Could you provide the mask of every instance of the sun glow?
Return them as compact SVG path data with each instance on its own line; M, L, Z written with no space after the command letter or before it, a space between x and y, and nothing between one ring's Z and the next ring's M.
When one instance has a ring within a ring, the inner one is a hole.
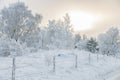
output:
M99 16L97 16L87 13L82 12L78 12L72 11L74 12L70 12L69 14L71 21L71 22L73 25L74 30L76 31L80 31L83 30L81 31L92 29L93 27L93 26L98 19L99 21Z

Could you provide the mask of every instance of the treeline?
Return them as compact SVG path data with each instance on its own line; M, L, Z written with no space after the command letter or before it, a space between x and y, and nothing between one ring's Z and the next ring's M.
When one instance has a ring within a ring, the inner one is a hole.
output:
M28 5L27 7L23 2L18 2L20 3L15 3L8 6L10 7L7 7L3 8L0 12L0 49L1 53L0 54L4 56L13 55L22 55L25 50L26 52L26 48L31 48L35 50L44 49L74 49L76 48L82 50L86 50L94 53L99 51L105 54L110 55L118 52L119 50L119 30L116 28L111 28L105 33L98 36L98 39L92 38L88 39L85 35L81 39L81 35L77 33L77 35L74 31L72 24L71 24L69 15L67 13L63 18L63 19L56 20L52 20L48 21L48 25L46 26L40 26L43 16L40 14L32 14L32 11L28 9Z

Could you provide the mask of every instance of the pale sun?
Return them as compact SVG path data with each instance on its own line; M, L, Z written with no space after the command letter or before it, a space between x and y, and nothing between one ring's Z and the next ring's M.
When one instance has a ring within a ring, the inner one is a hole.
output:
M72 11L73 12L69 12L70 20L71 20L71 24L72 24L75 31L80 31L83 30L81 31L92 29L93 27L93 26L98 19L99 21L99 16L97 16L87 13L82 12L78 12Z

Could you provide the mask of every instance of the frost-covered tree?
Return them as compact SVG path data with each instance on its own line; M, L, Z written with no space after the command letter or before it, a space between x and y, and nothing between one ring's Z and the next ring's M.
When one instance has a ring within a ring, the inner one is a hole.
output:
M60 20L55 20L49 21L47 33L48 33L48 37L47 38L49 39L48 42L49 47L58 48L71 48L73 45L74 41L73 41L72 26L70 24L69 16L66 14L65 18L64 16L64 21Z
M84 33L82 39L85 40L87 40L87 35L85 34Z
M87 45L87 50L93 53L95 53L97 45L97 41L93 38L90 38L90 40L88 40Z
M42 16L38 14L34 15L32 14L30 10L29 11L27 5L26 7L24 3L20 2L17 3L12 4L7 8L5 8L1 10L0 17L1 22L0 23L1 29L0 29L2 33L7 34L9 38L14 39L17 41L25 34L26 34L35 30L36 26L37 28L42 19Z
M44 26L45 27L40 28L39 37L40 35L40 45L42 46L39 46L43 49L48 49L48 44L50 40L50 36L48 34L48 28Z
M12 75L12 79L14 80L15 78L15 56L22 55L23 51L22 53L23 48L22 48L20 43L19 45L19 41L24 38L27 38L23 36L29 33L34 31L38 26L41 21L42 17L41 15L37 14L33 15L30 10L29 11L27 5L26 7L24 3L19 2L17 3L11 4L10 6L1 10L0 15L0 32L1 30L2 34L6 34L8 39L9 40L5 39L2 39L1 37L0 41L1 39L0 44L1 48L0 49L2 55L5 56L12 55L13 59Z
M28 47L32 47L37 48L39 44L40 39L39 41L40 38L39 33L39 27L38 30L36 30L26 34L26 35L23 36L26 38L23 38L24 42L26 42L26 43Z
M78 34L75 34L75 38L74 36L75 42L74 41L75 48L77 48L77 44L81 41L81 37L80 34L76 33Z
M117 53L119 45L119 30L117 28L113 28L113 27L109 29L106 33L102 34L99 35L98 38L99 50L104 54L111 55L115 55Z

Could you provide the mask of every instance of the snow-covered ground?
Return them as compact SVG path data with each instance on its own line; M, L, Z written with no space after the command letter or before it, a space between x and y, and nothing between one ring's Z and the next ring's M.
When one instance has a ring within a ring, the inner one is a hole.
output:
M92 54L88 52L76 50L53 50L45 51L41 50L35 53L26 54L26 55L19 57L16 58L16 80L104 80L109 77L109 73L110 74L116 70L120 68L120 60L115 58L101 55L99 55L99 58L97 62L97 56L96 54ZM12 58L5 58L1 57L0 60L0 80L11 80L12 62ZM53 70L53 55L56 55L56 70L54 73ZM76 70L75 65L75 55L73 54L77 54L78 56L78 67ZM90 65L89 62L89 54L91 54L90 61ZM62 54L60 55L58 57L58 54Z
M113 76L106 80L120 80L120 74L116 74L118 75Z

